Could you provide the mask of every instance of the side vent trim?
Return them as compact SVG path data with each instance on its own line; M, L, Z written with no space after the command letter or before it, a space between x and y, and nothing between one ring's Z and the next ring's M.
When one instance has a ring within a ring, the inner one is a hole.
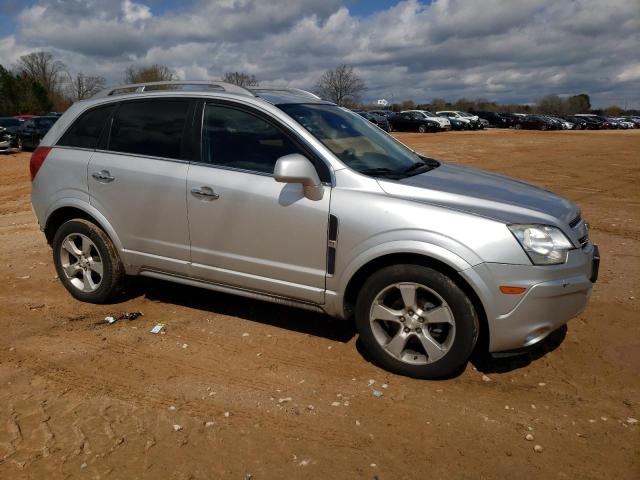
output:
M332 276L335 272L335 268L336 252L338 233L338 218L334 215L330 215L329 218L328 239L327 254L327 274Z

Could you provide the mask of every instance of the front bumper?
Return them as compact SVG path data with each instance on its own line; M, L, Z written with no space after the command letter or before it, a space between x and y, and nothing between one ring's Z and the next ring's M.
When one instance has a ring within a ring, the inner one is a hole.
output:
M489 352L508 351L530 346L542 340L550 333L581 313L586 307L590 298L593 284L597 279L599 264L598 247L589 244L580 249L572 250L566 263L562 265L550 266L536 266L484 263L462 272L476 289L485 308L489 330ZM501 285L525 287L526 291L521 295L505 295L498 290Z

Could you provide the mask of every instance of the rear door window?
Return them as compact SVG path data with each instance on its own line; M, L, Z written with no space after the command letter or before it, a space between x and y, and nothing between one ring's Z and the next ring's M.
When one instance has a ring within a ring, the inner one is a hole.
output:
M108 149L112 151L149 156L177 159L183 158L182 148L190 102L188 99L153 99L155 100L132 101L122 103L115 114L111 129Z

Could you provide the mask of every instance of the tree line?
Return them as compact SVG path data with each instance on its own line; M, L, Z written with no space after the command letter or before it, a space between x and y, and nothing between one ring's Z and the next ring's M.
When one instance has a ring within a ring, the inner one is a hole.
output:
M0 116L24 114L45 114L50 111L65 111L73 102L91 97L105 86L106 78L79 72L72 74L64 63L57 59L49 52L41 51L21 56L16 65L8 69L0 64ZM394 111L417 109L436 111L446 110L536 113L555 115L593 112L589 95L583 93L565 98L555 95L546 95L535 104L502 104L484 99L472 99L462 98L452 102L437 98L428 103L419 103L409 100L391 104L388 108ZM314 93L345 108L372 110L380 106L362 103L362 97L367 89L364 79L355 71L354 67L343 64L323 73L313 87ZM140 83L157 81L178 80L177 74L167 66L156 64L148 66L128 66L124 72L123 79L125 83ZM237 71L224 73L220 80L244 87L259 86L259 82L255 75ZM620 107L613 105L596 112L616 116L626 112Z

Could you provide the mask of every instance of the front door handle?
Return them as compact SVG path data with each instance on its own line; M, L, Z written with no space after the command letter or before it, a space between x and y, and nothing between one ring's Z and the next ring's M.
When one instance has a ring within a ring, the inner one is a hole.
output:
M115 180L115 177L112 176L108 170L100 170L102 171L92 173L92 177L95 178L98 182L105 183L109 183Z
M211 187L203 186L199 188L191 188L191 194L197 198L201 200L210 201L218 199L219 195L215 193Z

